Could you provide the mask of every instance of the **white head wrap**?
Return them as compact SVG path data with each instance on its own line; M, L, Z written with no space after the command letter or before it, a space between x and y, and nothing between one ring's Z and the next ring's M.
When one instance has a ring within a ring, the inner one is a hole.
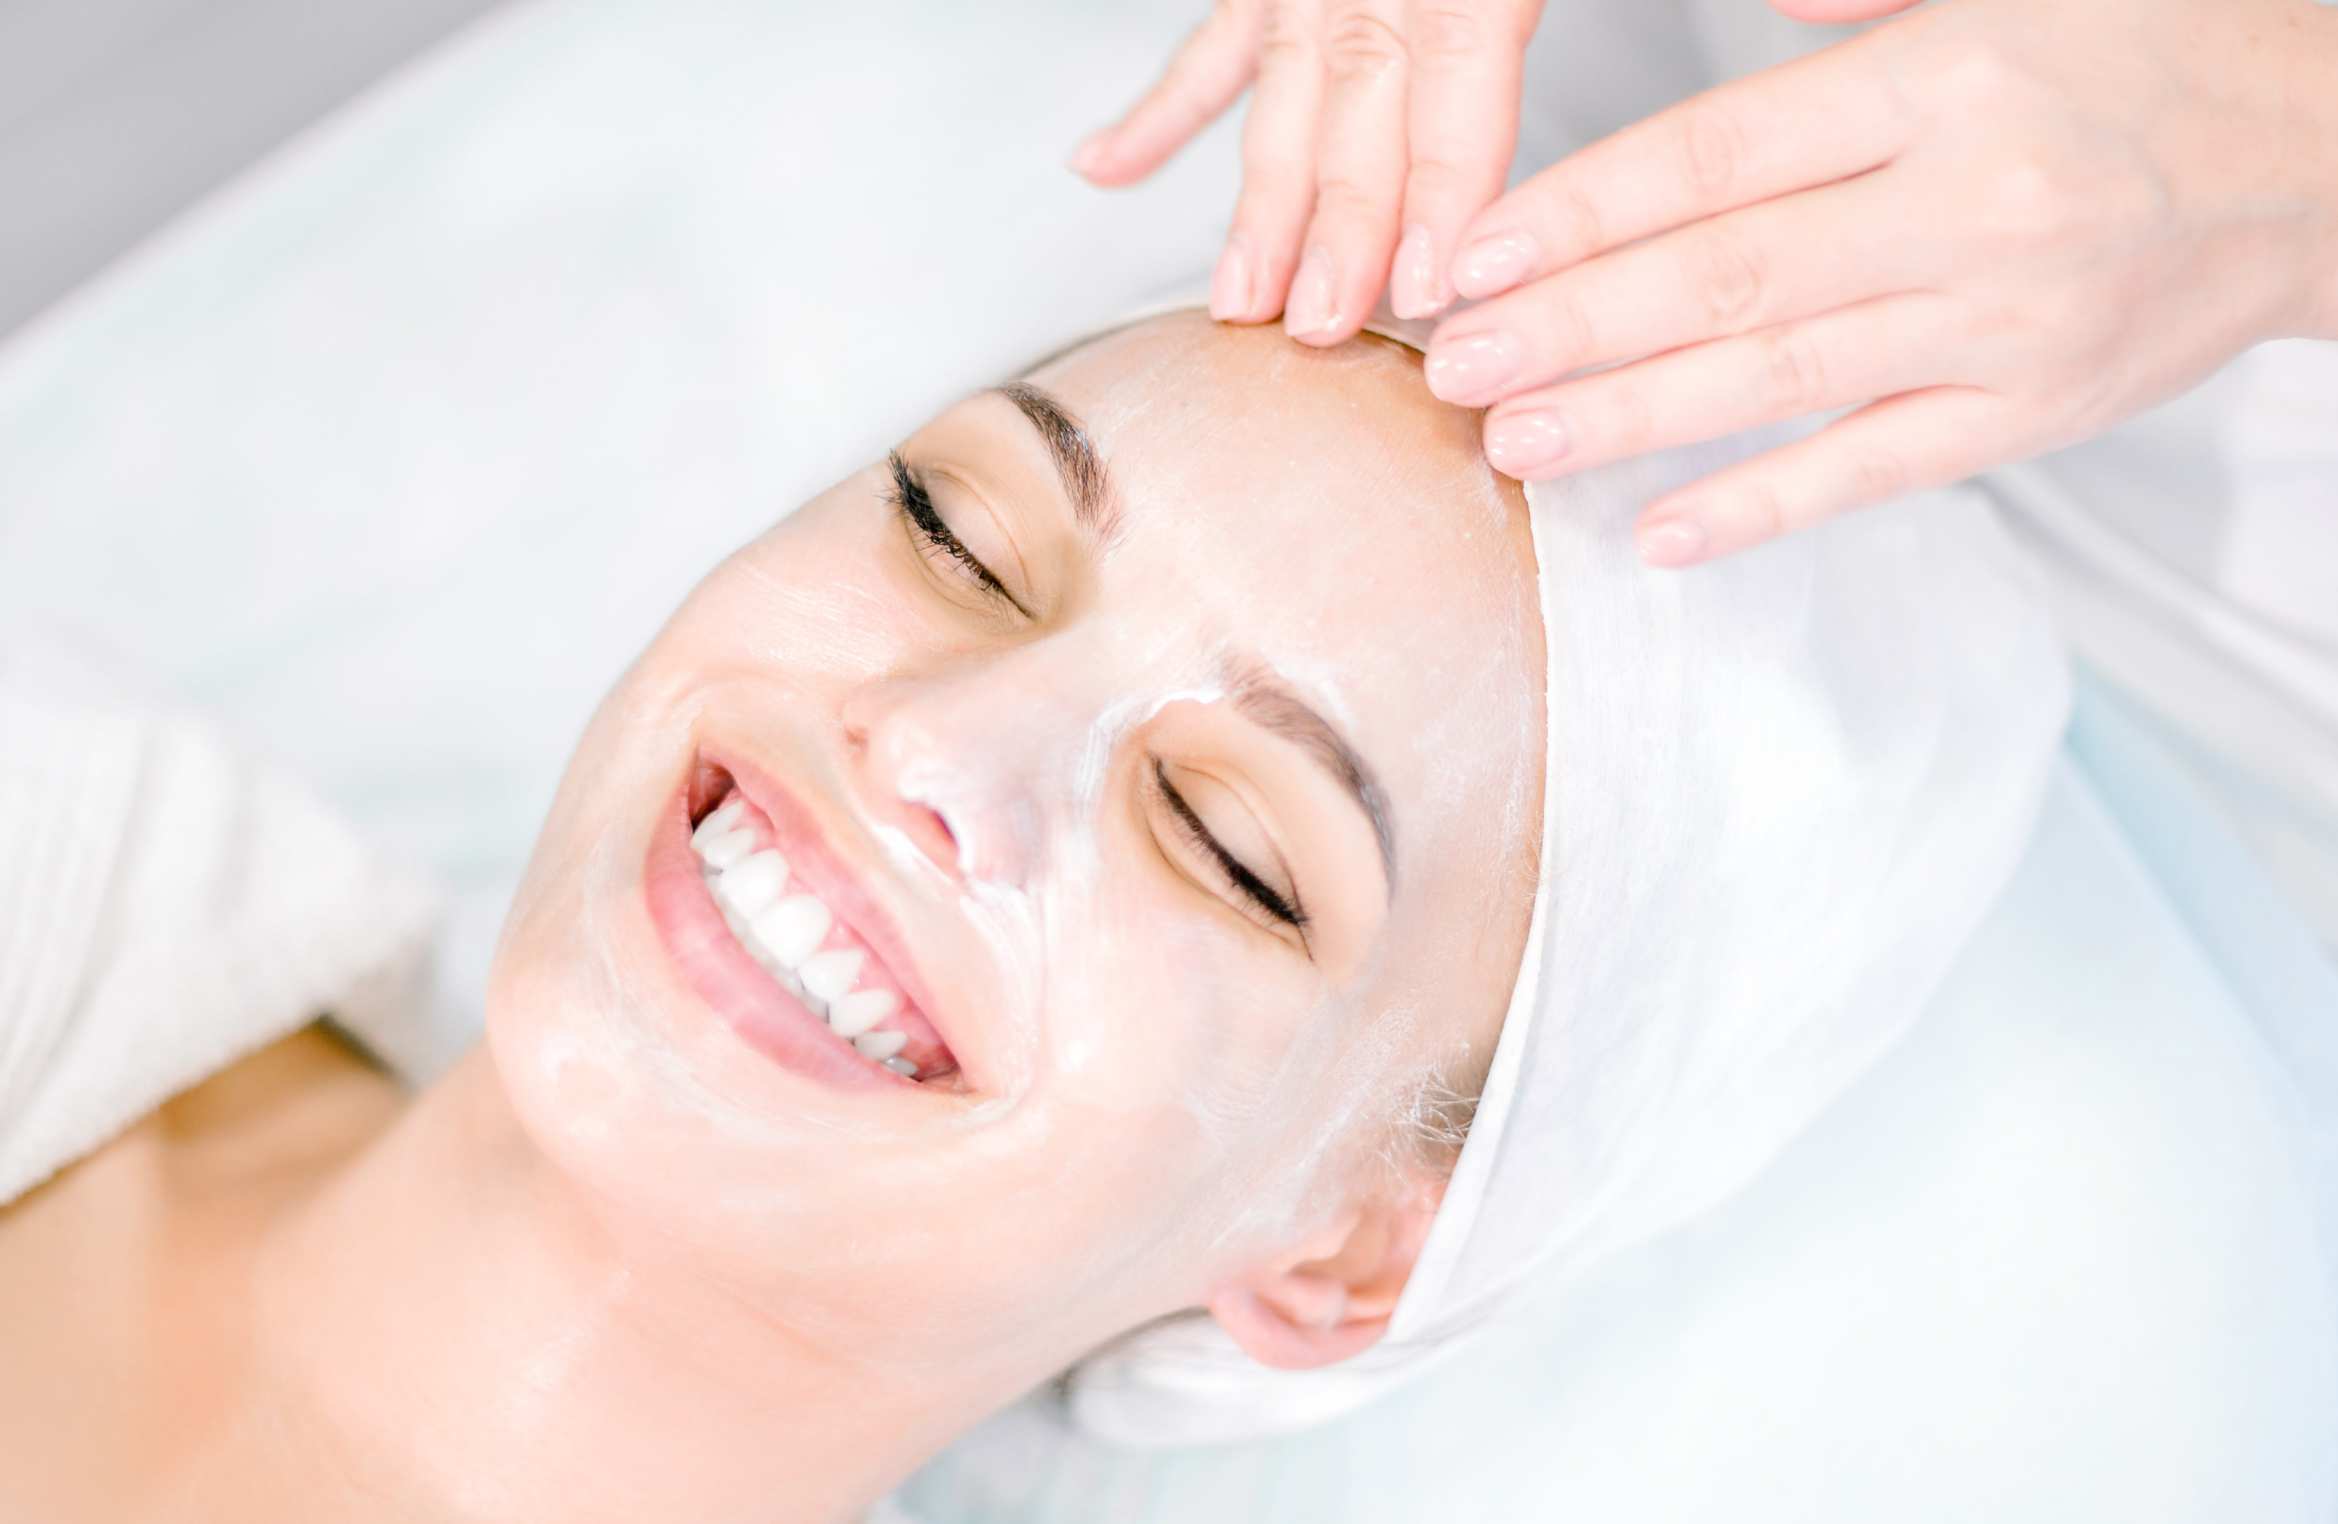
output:
M1638 508L1660 493L1739 458L1777 436L1660 453L1527 488L1547 649L1548 730L1542 860L1528 941L1482 1099L1437 1219L1384 1340L1368 1354L1320 1372L1274 1372L1246 1358L1210 1320L1178 1320L1098 1354L1072 1375L1068 1401L1083 1428L1123 1443L1211 1442L1297 1428L1347 1411L1560 1275L1683 1221L1741 1185L1914 1022L2008 878L2025 846L2069 703L2065 655L2014 553L1977 497L1954 489L1844 518L1710 565L1667 573L1644 568L1630 538ZM1376 322L1375 329L1418 345L1418 332Z

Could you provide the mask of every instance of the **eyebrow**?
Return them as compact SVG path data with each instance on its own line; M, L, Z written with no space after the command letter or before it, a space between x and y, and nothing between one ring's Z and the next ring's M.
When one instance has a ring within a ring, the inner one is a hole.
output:
M1264 729L1304 750L1350 795L1369 820L1381 858L1384 880L1392 896L1395 877L1395 849L1383 793L1370 767L1334 726L1274 677L1255 668L1238 672L1232 682L1231 701L1236 710Z
M1347 792L1369 820L1381 859L1385 884L1393 894L1395 874L1394 841L1382 791L1372 770L1336 728L1281 682L1261 669L1238 670L1231 683L1233 706L1254 723L1305 751ZM1017 380L994 389L1017 407L1045 443L1077 520L1100 540L1113 539L1119 527L1118 501L1109 476L1082 422L1058 399L1035 384Z
M1083 424L1061 401L1031 382L1015 381L995 389L1016 406L1040 436L1048 450L1077 521L1099 540L1110 541L1118 533L1118 502L1111 479Z

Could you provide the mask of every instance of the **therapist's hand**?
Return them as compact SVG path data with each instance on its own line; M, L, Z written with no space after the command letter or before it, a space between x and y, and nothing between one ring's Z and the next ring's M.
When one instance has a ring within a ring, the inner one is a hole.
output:
M1542 0L1217 0L1209 17L1176 54L1158 85L1121 120L1093 136L1073 158L1073 168L1096 184L1115 187L1143 179L1256 82L1243 136L1243 189L1212 284L1210 311L1221 320L1262 323L1280 314L1293 338L1325 346L1355 335L1387 286L1399 316L1431 316L1454 299L1447 272L1462 224L1500 195L1515 148L1524 55Z
M1797 415L1854 408L1821 431L1652 502L1638 526L1641 556L1655 565L1687 565L1853 509L2081 439L2187 388L2254 342L2283 335L2338 336L2338 13L2300 0L1943 0L1822 53L1705 94L1562 161L1484 210L1468 227L1453 273L1462 295L1492 299L1445 320L1428 354L1429 385L1450 402L1489 407L1485 443L1498 468L1529 480ZM1814 18L1889 8L1818 2L1792 7Z

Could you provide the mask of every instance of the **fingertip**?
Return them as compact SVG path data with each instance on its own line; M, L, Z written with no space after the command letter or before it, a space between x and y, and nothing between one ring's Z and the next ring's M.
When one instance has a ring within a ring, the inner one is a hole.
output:
M1253 303L1252 263L1250 241L1246 233L1236 231L1230 235L1214 271L1210 290L1209 311L1212 318L1220 322L1240 321L1247 318Z
M1293 278L1285 302L1283 317L1286 334L1296 341L1322 347L1339 341L1341 315L1337 298L1336 273L1328 251L1319 245L1307 249Z
M1657 569L1678 569L1697 564L1710 558L1713 553L1712 538L1701 516L1694 510L1679 508L1651 509L1643 516L1634 533L1635 548L1644 564Z
M1564 417L1554 409L1538 407L1491 415L1483 428L1482 445L1488 460L1497 470L1520 481L1539 480L1555 474L1576 448L1575 432Z
M1406 232L1397 253L1389 287L1391 312L1400 319L1423 319L1436 316L1450 306L1455 297L1446 282L1438 260L1434 238L1425 225L1415 223Z
M1540 254L1532 236L1521 230L1511 230L1478 237L1463 247L1453 262L1453 284L1461 296L1480 301L1512 289L1533 274Z
M1108 126L1097 130L1086 138L1075 150L1068 161L1068 168L1074 173L1093 182L1105 161L1113 128Z

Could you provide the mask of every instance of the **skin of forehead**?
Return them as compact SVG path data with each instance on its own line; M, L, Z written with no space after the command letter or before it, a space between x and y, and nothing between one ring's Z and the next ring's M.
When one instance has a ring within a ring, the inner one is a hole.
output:
M1433 812L1475 788L1469 768L1449 765L1507 737L1484 728L1495 710L1540 702L1541 655L1532 584L1532 551L1519 489L1487 468L1476 445L1478 415L1437 402L1420 382L1417 355L1371 336L1327 351L1292 344L1272 330L1233 328L1182 312L1103 337L1033 375L1079 413L1113 477L1118 541L1105 553L1101 594L1115 618L1151 621L1168 636L1260 657L1351 740L1391 788Z
M1423 930L1444 942L1467 924L1496 964L1522 928L1539 828L1542 660L1531 547L1521 490L1487 468L1478 446L1478 415L1437 402L1421 381L1416 353L1371 336L1325 351L1291 343L1276 330L1226 327L1197 314L1174 314L1109 335L1046 366L1032 376L1081 416L1115 480L1120 542L1106 557L1105 594L1120 617L1144 607L1170 631L1234 631L1360 749L1387 787L1399 837L1435 845L1408 857L1371 1001L1388 1009L1388 1044L1416 1060L1432 1006L1452 1024L1451 956L1420 957ZM1497 1023L1509 970L1473 1003ZM1247 488L1260 494L1257 511L1211 511L1203 505L1242 505ZM1466 1034L1481 1055L1492 1029ZM1401 1056L1385 1051L1367 1060L1374 1069Z

